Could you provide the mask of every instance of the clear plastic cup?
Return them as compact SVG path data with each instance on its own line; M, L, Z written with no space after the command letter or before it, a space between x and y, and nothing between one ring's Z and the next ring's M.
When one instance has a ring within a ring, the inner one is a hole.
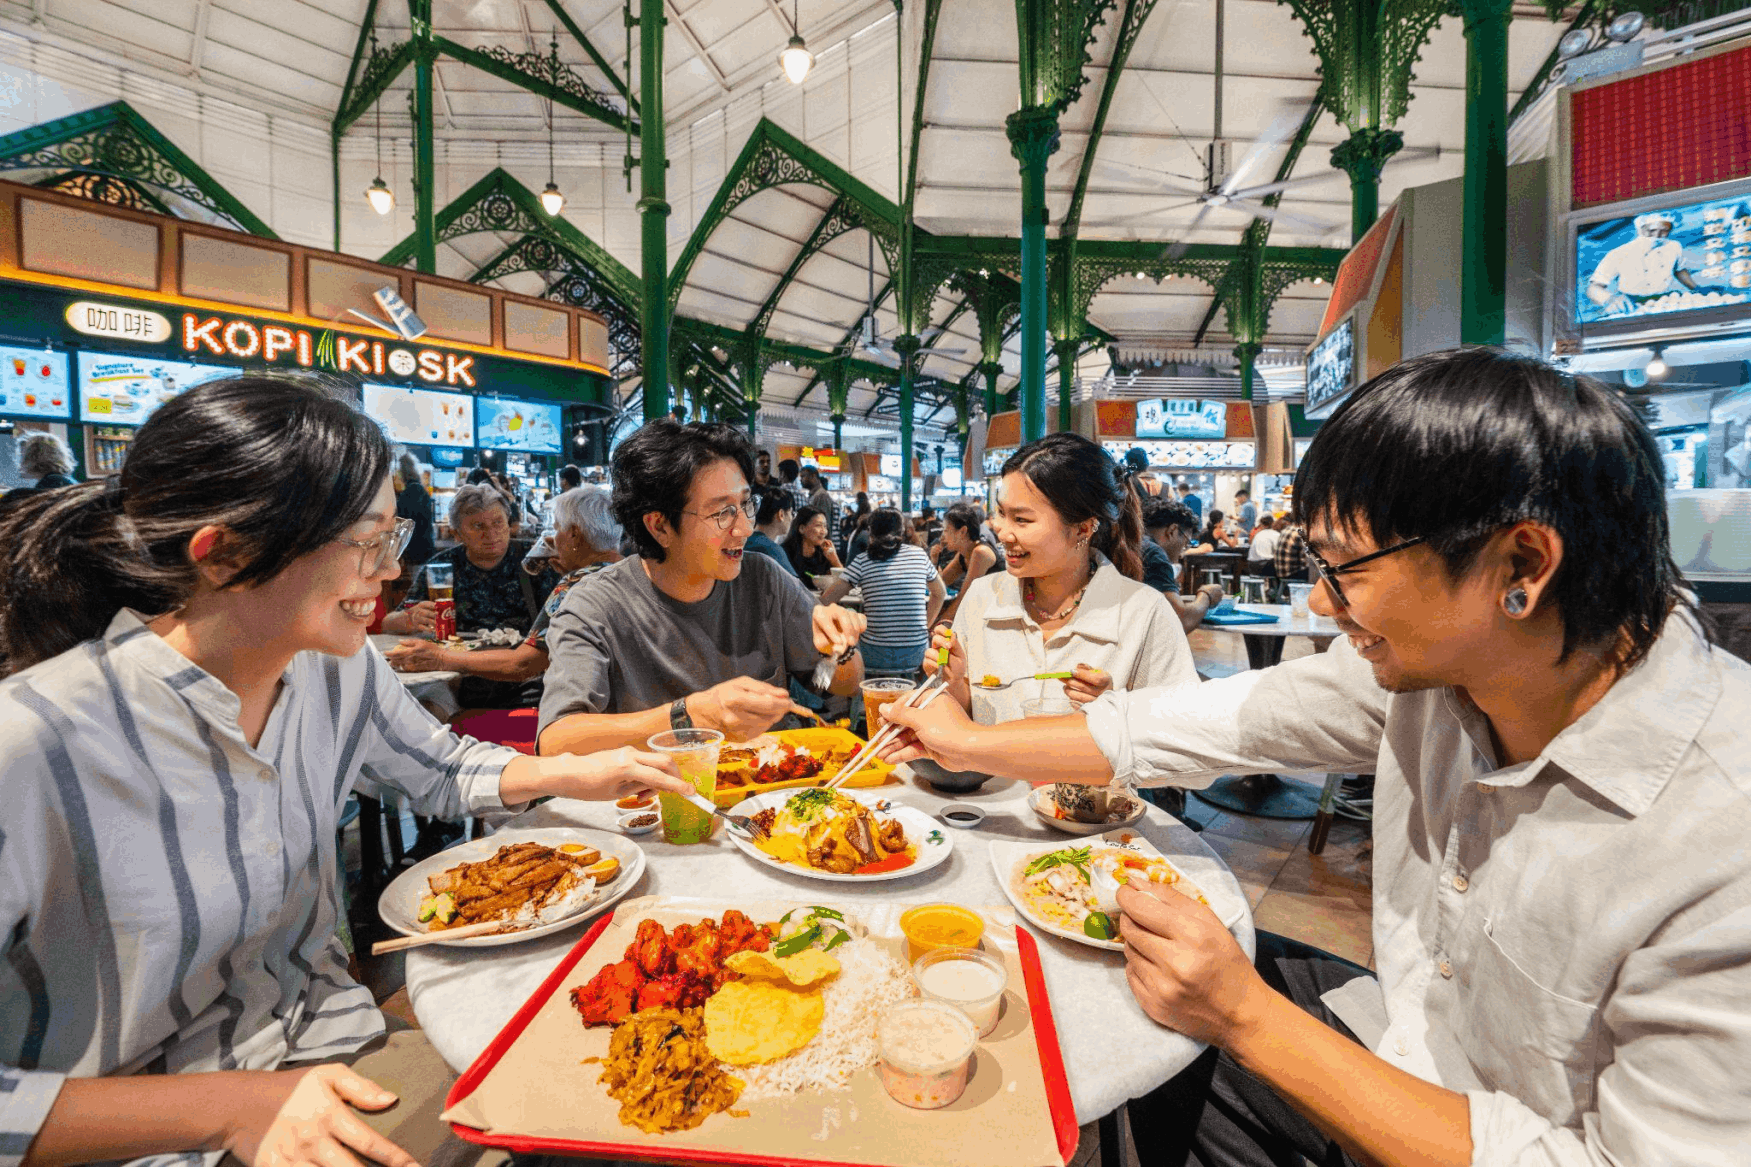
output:
M1305 582L1289 582L1287 586L1292 617L1303 618L1310 616L1309 599L1314 584Z
M868 737L872 737L885 725L878 712L882 707L901 697L917 687L913 682L899 678L877 678L862 682L860 686L865 708Z
M429 597L434 600L448 600L453 598L453 569L451 565L443 563L432 563L425 567Z
M1021 702L1024 718L1039 718L1065 716L1077 712L1076 705L1066 698L1029 698Z
M945 1002L961 1010L974 1025L980 1038L990 1034L996 1027L1007 982L1007 971L1000 960L980 950L966 947L945 947L932 950L919 957L912 965L912 976L923 997Z
M937 1000L913 998L889 1006L877 1023L878 1076L889 1095L901 1104L918 1109L937 1109L951 1104L961 1096L969 1080L978 1033L969 1018L956 1007Z
M647 745L651 750L668 754L675 760L682 778L690 782L699 793L710 800L715 793L718 759L724 736L719 730L691 728L663 732L648 738ZM701 843L710 839L716 818L680 796L664 792L658 792L664 842L681 845Z

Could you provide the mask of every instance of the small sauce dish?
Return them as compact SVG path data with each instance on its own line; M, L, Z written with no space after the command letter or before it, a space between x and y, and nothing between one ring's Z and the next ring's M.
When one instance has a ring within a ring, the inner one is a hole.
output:
M981 825L986 817L986 812L980 807L970 803L958 802L944 805L938 812L938 816L949 826L961 829L974 829Z
M945 947L927 952L914 962L911 969L913 979L924 998L941 1001L957 1008L973 1023L980 1038L989 1035L997 1025L1007 981L1007 972L1002 962L993 955L973 948Z
M642 835L655 830L660 824L660 816L656 807L651 806L621 815L617 821L618 828L624 833L630 835Z

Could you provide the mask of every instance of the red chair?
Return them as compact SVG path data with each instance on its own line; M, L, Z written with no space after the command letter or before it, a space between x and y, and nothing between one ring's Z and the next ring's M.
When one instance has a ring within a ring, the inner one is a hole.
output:
M537 723L538 710L534 708L486 711L468 715L452 722L452 727L456 732L483 741L509 746L525 754L534 755L536 751Z

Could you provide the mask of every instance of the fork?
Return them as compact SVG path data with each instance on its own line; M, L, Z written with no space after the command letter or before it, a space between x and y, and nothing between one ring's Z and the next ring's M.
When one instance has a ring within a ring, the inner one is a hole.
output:
M854 643L836 658L830 655L823 656L815 668L811 678L813 687L818 691L825 692L831 683L836 670L848 661L858 648Z
M681 796L701 810L716 817L724 819L732 828L756 840L767 838L770 834L753 819L747 816L730 814L696 791Z

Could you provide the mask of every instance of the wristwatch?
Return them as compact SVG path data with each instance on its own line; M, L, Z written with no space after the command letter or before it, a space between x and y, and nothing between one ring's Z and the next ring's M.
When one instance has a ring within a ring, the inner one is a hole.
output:
M687 700L685 696L673 702L670 707L669 716L671 728L677 730L693 728L693 723L687 711Z

